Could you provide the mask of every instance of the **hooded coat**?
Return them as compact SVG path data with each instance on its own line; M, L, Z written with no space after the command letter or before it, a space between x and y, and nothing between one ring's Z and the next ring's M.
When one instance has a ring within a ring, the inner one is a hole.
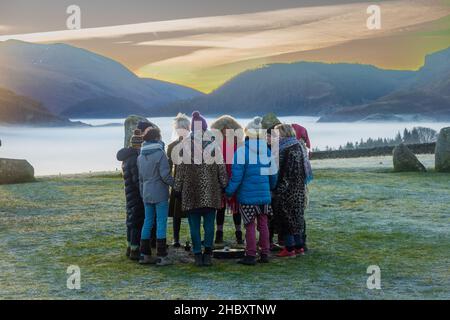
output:
M181 199L178 195L173 188L170 193L169 210L169 217L174 217L185 218L187 217L186 213L182 211L182 203ZM182 142L182 138L179 138L168 145L167 152L168 159L169 161L170 171L173 177L176 177L178 165L174 165L172 157L172 152L177 145Z
M226 195L231 196L237 192L237 199L240 204L253 205L260 205L271 204L271 189L275 188L277 179L277 173L269 175L262 174L262 169L269 169L270 164L264 164L259 154L260 153L261 143L265 143L264 140L252 139L247 138L244 145L236 151L234 161L232 168L232 174L231 179L226 189ZM271 159L271 151L266 147L267 159ZM245 163L240 163L240 159L245 159Z
M165 152L163 143L159 141L149 141L144 143L141 149L141 152L137 160L139 174L140 190L144 203L157 203L168 200L169 196L169 186L173 185L174 180L170 173L169 163Z
M139 150L129 147L120 150L117 154L117 160L122 162L122 167L126 198L127 226L131 228L139 228L141 227L145 217L143 200L140 194L139 185L139 176L137 164L137 159L139 155Z
M278 183L273 193L273 205L275 228L279 234L284 235L288 234L295 235L297 234L304 235L305 229L304 213L305 201L305 179L304 158L303 150L298 142L280 151L279 163L280 167Z
M227 184L228 180L225 165L216 163L208 164L203 161L201 164L195 164L194 159L195 137L191 139L192 156L191 163L182 163L177 166L174 188L176 192L181 193L182 209L185 212L201 209L222 209L222 193ZM207 141L196 141L203 151L213 142Z
M235 135L234 141L228 141L225 134L223 137L222 150L223 158L225 162L228 178L230 181L232 174L232 166L236 150L243 145L243 140L236 136ZM236 119L231 116L227 115L223 115L216 120L211 124L211 128L217 130L221 131L225 129L238 130L243 130L242 126L238 123ZM235 195L230 198L223 197L222 201L224 205L224 207L226 203L233 213L234 214L239 214L237 206L237 200Z

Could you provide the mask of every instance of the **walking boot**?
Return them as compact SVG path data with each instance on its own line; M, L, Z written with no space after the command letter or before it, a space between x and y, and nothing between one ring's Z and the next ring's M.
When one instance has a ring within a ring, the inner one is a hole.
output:
M156 243L157 249L157 260L156 265L159 266L164 266L174 264L171 260L168 255L167 248L166 239L157 239Z
M211 248L205 248L205 250L203 254L203 266L212 266L212 252Z
M151 256L150 240L141 240L140 247L140 252L141 254L139 260L139 264L145 265L150 264L155 264L156 262L156 258Z
M260 263L269 263L269 258L267 254L261 254L257 262Z
M242 231L236 231L235 233L236 239L236 243L238 248L243 248L244 244L243 238L243 234Z
M194 257L195 261L194 262L195 266L200 267L204 266L203 265L203 257L202 253L196 253Z
M248 256L246 255L245 257L238 261L238 264L249 265L255 265L256 263L256 258L252 256Z
M139 248L135 248L137 249L131 249L130 252L129 259L134 261L138 261L140 257L140 252Z
M217 230L216 233L215 240L215 244L218 246L223 246L223 231L219 230Z

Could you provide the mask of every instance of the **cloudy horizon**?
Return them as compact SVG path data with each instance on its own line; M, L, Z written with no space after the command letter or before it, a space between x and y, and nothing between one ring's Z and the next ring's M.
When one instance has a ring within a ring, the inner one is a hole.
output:
M58 18L38 20L39 11L34 12L34 21L22 22L19 8L25 5L21 2L0 5L0 41L15 39L36 43L49 43L62 42L93 51L119 61L139 76L154 78L184 85L206 92L210 92L234 76L246 70L270 63L306 61L365 63L388 69L416 69L422 65L424 55L450 46L450 6L448 2L437 0L401 0L376 2L382 8L382 29L370 31L365 24L368 16L366 9L372 3L359 1L279 1L276 6L273 1L262 1L252 8L247 0L241 5L234 3L220 6L218 1L212 1L210 6L195 10L196 6L186 11L173 9L182 2L172 0L167 2L172 5L173 16L168 7L161 6L161 2L150 1L155 5L147 21L140 14L124 11L122 15L114 12L124 8L114 1L109 6L113 12L101 14L97 8L89 6L85 1L79 1L82 15L82 30L67 30L58 26L68 18L64 7L72 1L63 1L58 4ZM136 8L145 8L144 1L134 1ZM44 0L42 8L49 8L54 1ZM204 1L187 1L197 6ZM3 19L1 12L9 14L9 19ZM99 19L92 23L93 11ZM13 25L11 14L17 15ZM121 16L113 21L107 18Z

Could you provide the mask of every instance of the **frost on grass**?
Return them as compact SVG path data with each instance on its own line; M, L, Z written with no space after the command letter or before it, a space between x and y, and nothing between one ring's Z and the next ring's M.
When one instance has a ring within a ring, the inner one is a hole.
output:
M233 261L215 261L215 267L198 269L187 262L164 268L140 266L125 259L125 218L122 179L117 175L54 177L41 178L35 183L5 186L0 186L0 286L1 298L66 299L283 299L366 299L411 298L450 299L450 255L450 213L447 206L450 202L449 175L431 172L423 173L391 173L392 159L351 159L314 162L315 179L310 188L311 205L306 214L310 253L296 259L275 259L269 264L250 268L238 265ZM370 290L366 289L367 267L374 264L380 265L382 290ZM81 291L68 290L66 286L68 265L78 265L81 269ZM225 227L225 239L234 239L233 220L228 215ZM182 222L182 241L188 240L187 220ZM386 161L386 167L378 168L379 163Z

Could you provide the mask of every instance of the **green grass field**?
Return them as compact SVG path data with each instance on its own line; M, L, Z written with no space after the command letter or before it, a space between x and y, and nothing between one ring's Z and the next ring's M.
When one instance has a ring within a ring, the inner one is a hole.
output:
M392 173L390 168L346 168L323 168L315 170L315 179L310 188L311 202L307 215L307 222L310 251L307 255L293 259L273 259L270 264L251 267L237 265L234 261L215 261L213 268L196 268L190 264L182 263L167 267L141 266L125 258L124 198L121 178L118 174L38 178L36 183L0 186L0 299L7 299L275 299L450 299L450 175L434 173ZM81 290L69 290L66 286L68 265L78 265L81 269ZM369 290L366 286L368 265L378 265L381 269L381 290ZM227 217L226 237L232 239L231 217ZM183 221L183 241L187 238L187 222Z

